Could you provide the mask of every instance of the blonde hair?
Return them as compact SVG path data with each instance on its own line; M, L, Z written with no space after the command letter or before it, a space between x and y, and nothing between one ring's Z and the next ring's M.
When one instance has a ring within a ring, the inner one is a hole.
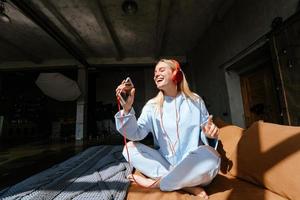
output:
M183 78L181 82L177 84L177 91L179 92L183 92L186 97L191 99L193 101L197 102L200 98L197 94L193 93L190 89L187 81L183 72L182 71ZM149 101L150 104L150 102L156 105L156 109L157 111L161 111L163 106L164 96L163 91L159 91L157 95ZM176 68L176 66L174 61L169 59L161 59L157 64L161 63L162 62L167 64L172 70L173 72Z

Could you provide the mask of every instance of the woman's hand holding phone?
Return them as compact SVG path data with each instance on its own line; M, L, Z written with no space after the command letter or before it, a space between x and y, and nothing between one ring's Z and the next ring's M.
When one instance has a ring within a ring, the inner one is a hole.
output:
M129 113L132 107L134 100L135 93L135 89L134 86L129 77L122 81L122 83L117 87L116 91L116 95L118 99L119 99L122 106L126 114Z

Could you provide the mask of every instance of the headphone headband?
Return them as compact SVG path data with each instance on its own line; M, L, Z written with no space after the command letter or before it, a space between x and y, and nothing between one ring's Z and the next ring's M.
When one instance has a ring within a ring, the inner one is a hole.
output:
M178 71L182 71L180 66L179 62L175 60L171 60L174 64L176 68Z

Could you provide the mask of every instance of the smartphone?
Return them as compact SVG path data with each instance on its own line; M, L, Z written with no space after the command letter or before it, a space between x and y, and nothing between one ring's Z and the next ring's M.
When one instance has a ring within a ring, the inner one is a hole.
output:
M134 86L130 78L131 77L127 77L125 80L125 83L124 83L126 87L125 87L123 92L121 92L121 96L120 99L122 104L125 104L127 100L129 95L130 95L131 90Z

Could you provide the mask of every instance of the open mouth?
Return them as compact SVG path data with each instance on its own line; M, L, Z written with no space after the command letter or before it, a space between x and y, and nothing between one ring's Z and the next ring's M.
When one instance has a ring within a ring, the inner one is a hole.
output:
M160 77L156 79L156 83L159 83L163 81L165 79L161 77Z

